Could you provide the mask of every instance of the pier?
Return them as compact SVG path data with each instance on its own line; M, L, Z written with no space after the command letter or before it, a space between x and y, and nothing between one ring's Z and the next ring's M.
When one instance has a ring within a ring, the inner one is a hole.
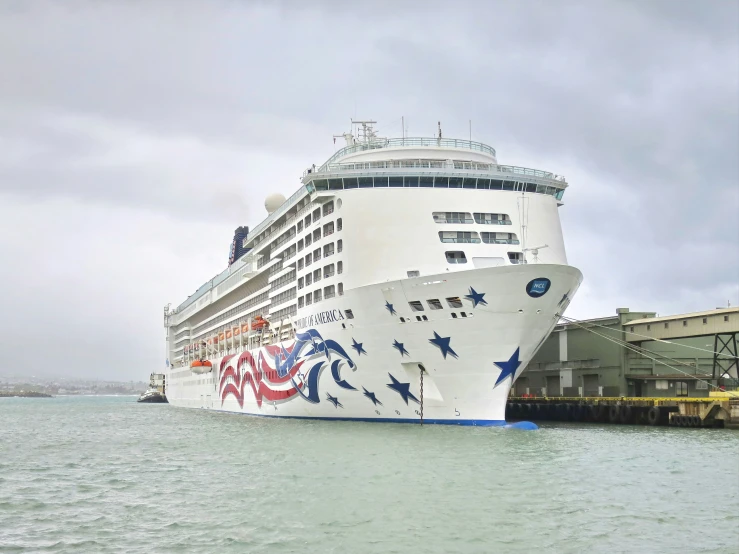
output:
M509 397L506 409L506 420L513 421L520 420L623 424L704 428L739 428L739 395L727 395L703 398L633 397L558 397L554 398L540 397Z

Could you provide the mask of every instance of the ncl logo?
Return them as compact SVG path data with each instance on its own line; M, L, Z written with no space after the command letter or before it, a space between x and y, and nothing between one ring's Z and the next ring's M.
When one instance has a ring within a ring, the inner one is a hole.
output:
M526 289L528 295L535 298L543 296L549 289L551 285L551 281L547 278L538 278L531 281L527 284Z

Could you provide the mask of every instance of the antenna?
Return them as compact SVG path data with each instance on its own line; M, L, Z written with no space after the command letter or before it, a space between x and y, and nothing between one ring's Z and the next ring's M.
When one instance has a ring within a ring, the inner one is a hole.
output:
M531 248L525 248L522 250L524 253L530 251L534 257L534 263L538 263L538 251L541 249L547 248L548 244Z
M441 139L442 137L442 132L440 120L438 123L437 121L438 127L438 137L436 138Z
M373 142L377 138L376 133L372 126L378 122L371 120L356 120L352 119L352 124L361 125L361 130L358 129L358 138L362 143L366 143Z

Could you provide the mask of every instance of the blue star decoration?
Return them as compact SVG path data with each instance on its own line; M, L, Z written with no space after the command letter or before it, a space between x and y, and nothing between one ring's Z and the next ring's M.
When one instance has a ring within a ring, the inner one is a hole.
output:
M339 402L338 398L331 395L327 391L327 400L333 404L336 408L341 407L343 408L343 405Z
M367 389L363 387L364 395L365 396L371 400L375 406L379 404L380 405L382 405L382 402L377 399L375 393L367 391Z
M387 373L393 382L386 386L400 394L407 406L409 398L415 402L420 404L417 398L409 391L410 383L401 383L391 375L393 374Z
M394 340L393 345L393 347L397 349L401 354L401 357L405 355L409 355L408 351L404 347L403 343L400 343L396 340Z
M511 376L512 382L515 378L515 374L521 363L519 360L519 356L520 348L517 348L516 350L508 361L494 362L501 370L501 372L496 381L494 388L509 376Z
M475 308L478 304L487 305L487 303L484 299L485 293L480 293L476 292L474 288L470 287L470 293L464 297L473 302L473 308Z
M440 349L445 360L448 354L451 354L454 358L458 358L458 356L454 350L450 347L450 343L451 337L444 338L434 331L434 338L428 341Z
M352 343L353 341L352 348L353 348L357 351L358 355L364 354L367 355L367 353L363 347L362 344L364 343L358 343L353 337L352 339Z
M385 306L391 315L396 315L396 312L392 304L389 303L387 300Z

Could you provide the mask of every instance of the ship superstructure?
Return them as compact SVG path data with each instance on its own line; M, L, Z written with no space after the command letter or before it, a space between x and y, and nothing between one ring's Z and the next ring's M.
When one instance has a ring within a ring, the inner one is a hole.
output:
M345 133L346 145L322 165L305 170L300 188L288 199L275 194L265 201L269 216L252 230L238 228L228 268L205 284L173 311L165 307L168 357L167 394L170 404L269 416L373 420L494 425L504 423L505 400L514 381L553 328L581 282L581 273L567 264L558 211L567 183L563 177L544 171L498 164L495 149L479 142L441 138L378 138L370 121L357 122L358 132Z

